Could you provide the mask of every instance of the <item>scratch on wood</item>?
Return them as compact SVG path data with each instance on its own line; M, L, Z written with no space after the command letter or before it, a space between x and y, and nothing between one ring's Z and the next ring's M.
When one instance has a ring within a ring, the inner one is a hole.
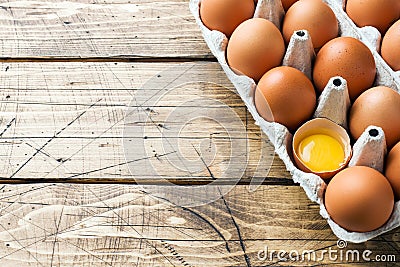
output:
M17 118L13 118L6 126L6 128L0 133L0 137L2 137L5 132L11 127L13 123L16 119Z
M60 134L71 125L78 120L91 108L97 103L101 101L101 99L100 99L94 103L72 120L64 127L54 134L54 136L47 140L39 149L35 151L33 155L20 166L9 178L13 178L21 169L25 167L26 163L27 164L38 154L52 141Z
M237 224L235 219L229 206L219 188L219 191L221 195L221 199L222 199L224 203L235 227L237 232L240 244L241 247L243 252L247 267L251 267L251 264L250 259L246 252L244 241L241 234L239 225Z
M48 157L52 157L44 151L42 150L44 149L40 150L31 145L30 143L26 142L25 144L37 151L44 155Z
M192 146L196 152L197 154L200 158L202 162L206 168L210 176L213 180L216 180L216 178L209 167L206 163L204 159L197 149L196 149L194 145L192 143Z
M6 258L9 256L22 250L26 250L30 255L32 253L26 249L26 248L31 246L39 242L43 242L50 237L54 235L56 235L67 229L71 228L72 226L66 228L61 231L58 231L58 230L54 233L50 232L47 228L42 227L33 222L29 220L25 220L24 218L17 215L11 212L12 213L8 213L8 214L17 218L17 219L22 220L27 223L33 226L38 228L46 233L43 237L44 238L36 239L35 241L24 246L20 244L21 247L5 255L1 256L0 255L0 259ZM72 246L73 246L98 259L104 263L109 266L113 265L109 263L104 260L100 257L92 253L86 249L75 244L71 242L67 239L62 240ZM19 240L14 237L4 226L0 224L0 225L5 231L9 233L12 238L17 242L20 243ZM32 257L42 266L44 265L39 262L39 261L33 254ZM34 190L28 190L23 193L29 192ZM44 186L48 188L48 185ZM39 189L43 188L42 186L41 188L37 188ZM9 206L13 205L11 203Z
M157 247L158 246L153 245L149 240L143 238L146 238L133 227L131 226L130 228L137 234L142 237L149 246L150 246L161 255L171 264L175 266L168 257L163 254ZM109 207L110 211L114 214L123 222L127 224L130 224L122 217L111 207L108 206L107 203L88 187L87 187L89 192L90 192L100 201L106 206Z
M158 158L166 156L170 154L176 153L176 151L172 151L161 155L157 155L151 156L146 157L132 160L124 162L109 166L97 169L91 170L86 172L75 174L71 176L67 177L67 179L73 178L84 175L100 171L116 167L121 166L135 162L141 161L142 160L146 160L152 158Z
M17 238L7 229L2 225L0 224L1 227L17 242L21 247L15 251L12 252L6 255L2 256L0 256L0 260L9 256L18 251L22 250L26 251L29 255L33 257L37 263L41 266L43 266L43 265L35 255L34 255L28 250L27 249L31 244L24 246L23 246ZM34 243L36 243L35 241Z
M39 187L33 188L25 191L21 193L17 193L7 196L1 197L0 200L6 199L16 196L21 196L27 193L34 191L41 190L47 187L49 187L49 186L47 183L46 185ZM1 189L2 189L5 187L3 186Z
M185 261L183 257L179 255L179 254L172 245L167 243L163 240L161 240L161 244L168 250L169 250L176 259L184 266L192 266L187 262Z
M61 223L61 219L63 215L64 207L63 205L61 212L60 211L60 215L58 221L59 222L55 222L56 224L56 231L54 235L55 235L54 242L53 240L52 252L50 266L53 266L54 255L55 253L55 248L57 241L57 236L59 232L59 227Z
M211 222L201 215L193 210L189 208L182 206L177 205L173 203L167 199L159 196L156 196L152 195L152 196L161 200L163 200L180 208L194 215L203 221L210 226L225 243L226 250L230 253L231 252L228 242L223 235ZM149 193L143 190L141 190L139 191L147 195L151 195Z

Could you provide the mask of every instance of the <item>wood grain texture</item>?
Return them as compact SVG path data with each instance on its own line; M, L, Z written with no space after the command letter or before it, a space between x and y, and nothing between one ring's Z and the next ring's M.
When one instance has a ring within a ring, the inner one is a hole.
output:
M0 1L0 59L9 59L14 60L30 58L61 59L80 59L88 58L95 60L111 58L125 60L151 58L161 58L174 60L181 59L196 59L213 58L204 42L191 14L190 14L187 0L163 1L139 0L120 0L94 1L90 0L70 1L18 1Z
M301 188L294 185L281 160L274 156L273 148L260 131L207 47L188 9L188 0L163 1L139 0L48 0L26 1L0 1L0 183L0 266L211 266L378 266L375 261L332 259L297 261L278 259L278 251L307 250L319 254L328 249L338 250L337 239L319 213L319 206L309 201ZM362 244L349 244L342 252L371 250L371 258L381 254L399 262L399 230L395 230ZM217 180L229 184L254 182L265 182L254 192L244 185L215 187L207 184ZM182 202L204 201L213 197L214 201L194 207L183 207ZM258 253L266 248L274 254L265 260L260 259ZM177 188L159 185L166 182L189 185ZM396 262L380 262L379 266L396 266ZM122 183L140 182L143 186Z
M330 230L326 222L318 215L319 207L311 203L300 187L262 186L254 192L249 192L247 186L237 186L226 195L211 203L197 207L184 208L173 202L178 198L167 194L162 199L152 196L153 188L144 189L137 186L115 185L37 184L35 185L9 185L2 187L0 203L0 257L2 266L257 266L311 266L327 264L346 264L343 260L331 261L328 257L320 261L279 261L276 254L272 260L260 260L256 254L266 246L271 250L300 250L312 250L319 254L322 250L335 249L345 252L349 250L371 250L374 255L393 255L399 260L399 231L393 231L362 244L349 244L344 250L336 247L337 240ZM350 260L345 266L377 266L375 262L369 263L362 260L356 261ZM196 194L194 190L188 189L186 194L195 198ZM396 266L392 261L378 266Z
M4 63L0 65L1 78L0 110L1 114L0 129L2 151L0 159L4 163L0 171L2 182L22 182L30 180L65 181L105 181L133 182L139 178L142 182L159 183L165 180L181 183L207 183L216 178L236 179L241 177L247 181L254 176L264 178L269 177L265 182L291 184L290 177L279 159L274 157L273 147L255 124L245 107L217 63L94 63ZM238 163L232 162L234 153L244 159ZM155 172L145 168L144 162L150 162ZM132 151L138 154L125 158L124 144L126 153ZM193 106L201 106L203 115L195 111ZM132 172L126 167L127 160ZM182 165L182 158L188 163ZM178 80L183 75L186 79Z

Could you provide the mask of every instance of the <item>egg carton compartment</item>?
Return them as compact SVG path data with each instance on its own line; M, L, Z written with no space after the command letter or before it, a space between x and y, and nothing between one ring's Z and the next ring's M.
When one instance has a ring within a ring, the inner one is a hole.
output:
M363 242L400 226L400 201L396 202L392 215L388 222L377 230L363 233L355 232L350 232L336 224L330 217L324 206L323 195L326 185L325 181L316 174L303 172L295 166L291 158L291 149L292 135L285 126L275 122L268 122L259 115L254 104L254 94L256 87L254 80L246 76L235 73L226 62L225 53L228 42L227 38L223 33L206 28L200 19L199 10L200 0L190 0L190 9L201 30L206 43L247 107L256 123L268 137L275 148L275 151L285 164L286 168L291 174L294 182L299 184L304 190L310 200L320 205L320 213L327 221L335 235L342 240L358 243ZM400 80L399 73L395 73L384 61L379 54L380 33L373 27L358 28L351 20L343 10L345 0L324 0L334 12L339 23L339 35L353 37L360 40L368 46L372 52L375 59L377 70L375 85L384 85L400 91ZM347 114L350 104L346 80L340 77L332 77L318 100L317 107L313 117L323 117L328 118L347 129ZM282 64L288 66L294 67L302 71L311 79L312 73L312 63L315 55L311 40L306 30L294 33L288 45ZM369 134L370 128L358 140L353 147L353 156L349 164L356 165L367 165L379 169L387 152L382 148L382 136L374 137ZM284 11L280 0L258 0L254 15L254 17L261 17L270 20L280 29ZM381 134L381 130L373 128Z

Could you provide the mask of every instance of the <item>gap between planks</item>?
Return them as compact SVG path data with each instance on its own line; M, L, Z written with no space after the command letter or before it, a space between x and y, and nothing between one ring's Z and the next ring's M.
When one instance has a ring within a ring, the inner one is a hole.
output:
M149 57L131 56L127 56L105 57L64 57L25 57L21 58L15 57L0 57L0 62L19 62L23 63L36 62L104 62L108 63L119 62L144 63L174 63L197 62L217 62L217 59L213 57Z
M240 179L237 183L233 183L232 179L223 179L219 178L217 183L209 178L199 179L200 178L192 179L183 179L179 178L175 179L171 178L165 179L150 178L146 179L123 178L101 178L92 177L90 178L43 178L45 179L37 178L0 178L0 184L30 184L34 183L53 184L61 183L80 184L113 184L152 185L168 186L172 185L187 186L206 185L212 182L221 186L228 185L250 185L252 180L246 179ZM259 185L280 186L300 186L296 183L294 183L292 179L286 178L271 178L267 177L265 178L260 178L264 181Z

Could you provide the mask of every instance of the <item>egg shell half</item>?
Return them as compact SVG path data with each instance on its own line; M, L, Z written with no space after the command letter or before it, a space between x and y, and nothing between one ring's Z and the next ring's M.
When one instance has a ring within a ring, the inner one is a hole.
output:
M305 123L298 129L294 135L292 143L292 147L293 157L298 168L306 172L317 174L319 176L323 179L331 179L334 175L347 166L352 154L350 139L345 129L333 122L327 119L323 118L316 118ZM314 134L325 134L330 136L336 139L342 146L345 152L345 156L341 165L337 169L332 171L318 172L314 172L307 167L302 161L300 156L297 153L297 149L301 141L305 138Z

